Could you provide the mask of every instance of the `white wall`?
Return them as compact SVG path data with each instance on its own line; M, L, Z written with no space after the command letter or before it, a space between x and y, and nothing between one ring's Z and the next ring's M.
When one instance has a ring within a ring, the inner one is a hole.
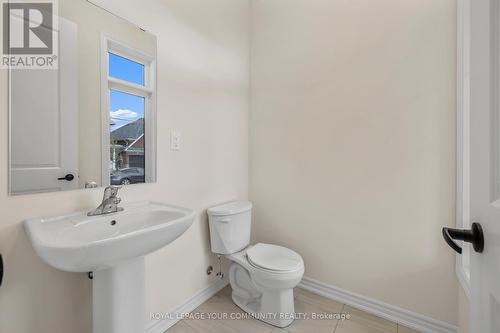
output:
M213 262L208 243L208 229L204 211L208 206L234 198L246 199L248 180L248 2L244 0L161 0L136 1L121 1L121 10L158 37L158 183L124 188L121 194L125 201L152 199L195 208L199 217L186 234L164 249L147 257L147 311L168 311L211 283L205 274L206 267ZM96 206L101 198L102 190L93 190L11 197L7 196L7 176L8 136L6 71L0 71L0 132L3 139L0 149L0 157L5 162L0 164L0 192L0 251L4 256L6 273L4 284L0 289L0 332L31 333L91 333L91 284L84 274L71 274L58 271L47 266L36 256L23 231L21 221L25 218L60 214ZM170 129L180 130L183 136L182 151L176 154L168 149Z
M309 277L453 324L457 324L457 284L454 271L454 254L443 242L440 232L442 225L454 225L455 133L456 4L454 0L388 0L366 1L340 0L251 0L252 27L250 141L250 199L255 203L254 240L282 244L298 251L303 255Z

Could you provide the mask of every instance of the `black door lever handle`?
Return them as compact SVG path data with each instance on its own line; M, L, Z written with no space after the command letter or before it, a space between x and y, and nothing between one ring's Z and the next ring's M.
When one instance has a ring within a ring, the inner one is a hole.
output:
M62 180L71 181L75 178L73 174L68 174L64 177L58 178L58 180Z
M4 273L4 267L2 255L0 253L0 287L2 284Z
M442 231L443 236L448 245L458 253L462 255L462 248L453 240L459 240L470 243L473 245L474 250L478 253L482 253L484 249L484 236L482 228L479 223L473 223L471 230L464 230L447 228L443 228Z

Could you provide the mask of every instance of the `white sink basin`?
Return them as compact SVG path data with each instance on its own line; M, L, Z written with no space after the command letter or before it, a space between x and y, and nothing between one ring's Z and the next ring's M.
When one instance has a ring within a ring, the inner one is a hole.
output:
M118 265L123 262L145 255L159 249L173 241L185 232L193 223L195 214L192 210L154 202L143 202L123 206L125 210L117 213L91 217L87 217L87 211L57 217L25 220L25 229L38 255L48 264L61 270L75 272L90 272L110 268Z
M57 217L25 220L25 229L38 255L48 264L61 270L73 272L93 272L93 333L142 333L146 332L145 317L145 267L144 256L172 242L186 231L193 223L195 214L192 210L154 202L143 202L123 206L124 211L111 214L89 217L86 211Z

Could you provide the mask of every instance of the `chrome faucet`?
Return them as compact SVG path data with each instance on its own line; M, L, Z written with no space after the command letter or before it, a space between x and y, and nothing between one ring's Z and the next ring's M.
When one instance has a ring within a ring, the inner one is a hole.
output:
M124 208L118 206L122 199L117 196L118 191L122 187L112 186L105 187L103 199L100 205L96 209L92 211L87 213L88 216L95 216L102 215L119 212L124 210Z

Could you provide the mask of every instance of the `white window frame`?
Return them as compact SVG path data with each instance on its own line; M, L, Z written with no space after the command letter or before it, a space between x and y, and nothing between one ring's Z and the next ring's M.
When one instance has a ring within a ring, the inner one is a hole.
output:
M105 34L101 34L101 134L101 176L102 186L108 186L110 183L110 172L109 168L110 154L110 133L109 126L110 122L109 93L110 89L141 97L143 97L145 102L144 109L145 143L144 151L145 155L145 183L156 182L156 56L152 55L148 55L123 43L116 40ZM108 76L109 70L108 53L112 53L143 65L145 77L143 86Z
M462 229L471 229L470 210L470 17L471 13L470 6L470 0L458 0L457 23L457 165L456 208L456 227ZM462 246L463 251L462 255L456 254L456 271L457 277L467 296L470 298L470 252L468 246Z

